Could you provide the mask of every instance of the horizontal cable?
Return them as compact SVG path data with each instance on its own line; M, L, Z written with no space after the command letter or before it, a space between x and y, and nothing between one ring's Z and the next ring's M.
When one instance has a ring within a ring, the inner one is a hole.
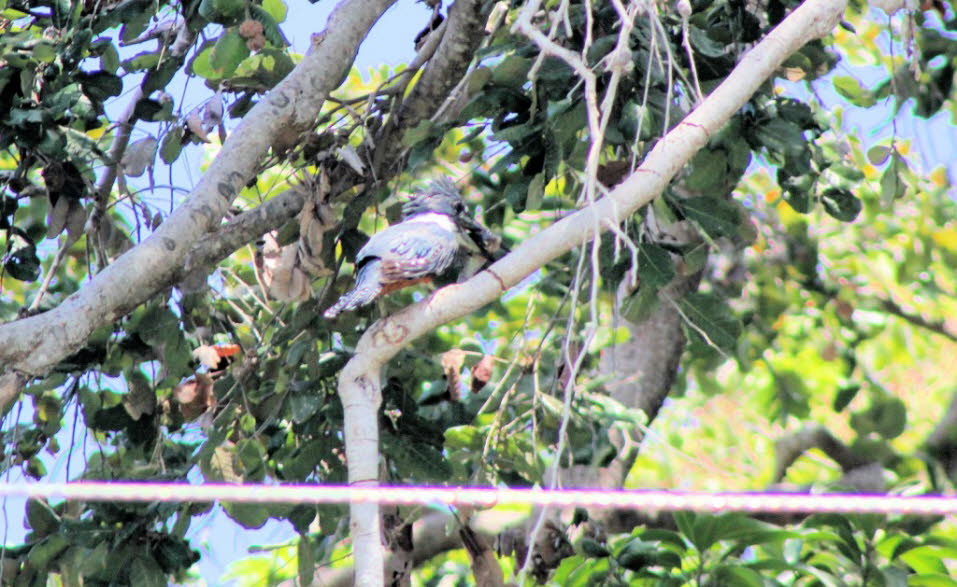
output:
M373 503L403 505L441 505L489 507L502 504L563 507L606 508L669 511L772 513L860 513L919 515L957 515L957 498L938 496L896 496L853 494L715 493L644 490L629 491L576 489L556 490L465 487L298 485L207 484L122 482L72 482L68 483L0 483L0 497L51 498L86 501L149 502L195 502L220 501L244 503L323 504L348 503Z

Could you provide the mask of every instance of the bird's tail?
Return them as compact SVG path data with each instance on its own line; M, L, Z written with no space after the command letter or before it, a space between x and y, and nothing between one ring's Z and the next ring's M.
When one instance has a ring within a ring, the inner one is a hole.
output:
M380 263L379 259L374 259L361 267L356 277L356 282L353 288L342 296L336 303L324 312L324 318L333 319L344 311L350 311L370 303L378 297L382 291L380 268Z

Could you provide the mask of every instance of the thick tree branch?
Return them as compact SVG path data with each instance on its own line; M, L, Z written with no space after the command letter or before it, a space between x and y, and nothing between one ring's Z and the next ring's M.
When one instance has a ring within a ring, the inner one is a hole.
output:
M799 457L812 448L818 448L838 464L845 473L874 461L865 459L854 453L842 442L835 437L823 426L818 425L804 428L777 441L775 446L776 458L775 473L773 479L775 483L781 482L784 478L788 469Z
M123 255L54 310L0 326L0 365L32 375L41 375L65 357L82 346L96 328L110 323L145 301L162 288L182 265L184 257L200 237L216 229L233 199L256 170L276 134L285 127L307 128L312 124L325 98L344 78L366 33L394 0L344 0L329 17L325 34L317 37L309 54L264 100L257 104L228 139L207 172L185 202L147 239Z
M845 1L808 0L793 12L760 43L749 52L721 85L694 111L652 149L640 168L606 197L567 217L525 241L509 255L465 283L442 288L428 299L380 320L367 330L356 347L356 353L340 373L339 390L345 412L346 449L350 484L377 484L379 446L377 412L381 399L380 371L384 364L415 339L444 323L463 316L491 302L507 289L546 263L595 237L595 232L618 224L657 196L684 166L776 70L785 59L809 41L827 35L838 22L846 5ZM381 585L383 568L378 508L368 504L352 504L351 526L356 556L356 585Z
M444 101L454 99L450 92L464 76L482 39L482 32L493 3L480 0L458 0L450 7L448 20L443 24L444 30L439 44L412 90L377 136L373 167L379 173L388 173L387 165L397 170L404 165L404 157L395 158L395 154L399 150L404 131L427 119L440 109Z

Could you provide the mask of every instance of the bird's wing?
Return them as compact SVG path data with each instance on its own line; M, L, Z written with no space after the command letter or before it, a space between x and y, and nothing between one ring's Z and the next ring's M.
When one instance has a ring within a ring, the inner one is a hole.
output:
M455 261L458 244L456 234L443 227L424 222L403 222L389 227L385 230L374 235L359 252L356 259L360 263L364 263L373 258L379 258L382 281L384 284L419 279L444 273Z

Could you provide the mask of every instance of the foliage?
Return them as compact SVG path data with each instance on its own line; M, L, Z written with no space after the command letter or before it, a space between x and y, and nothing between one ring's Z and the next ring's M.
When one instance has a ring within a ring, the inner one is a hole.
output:
M754 490L776 481L770 440L822 422L863 462L879 464L894 490L918 493L953 489L946 467L921 449L952 391L945 363L953 354L957 224L947 174L921 172L919 154L900 136L874 145L843 131L843 111L825 108L812 93L768 84L709 143L658 201L618 227L617 234L550 263L502 300L415 343L387 367L381 416L385 480L396 483L538 485L551 465L603 468L619 456L616 434L650 425L648 415L611 397L599 365L603 350L628 341L626 322L640 326L664 303L657 294L677 277L703 272L702 286L674 303L688 340L671 398L651 429L626 485ZM779 22L798 2L774 0L758 15L743 1L698 0L686 25L692 69L678 11L638 18L628 39L628 72L613 84L610 65L621 28L614 3L572 1L552 42L586 58L610 118L600 143L591 131L585 88L572 66L503 25L490 34L477 54L460 111L402 130L398 174L390 187L356 180L376 157L374 136L392 120L410 77L401 69L349 74L305 136L278 137L262 172L233 203L248 211L292 185L332 179L335 228L324 237L315 297L293 304L270 300L258 254L243 248L221 264L213 277L162 292L92 336L84 348L26 387L22 404L5 415L0 470L46 480L48 455L75 454L60 443L80 428L98 447L85 452L80 479L343 483L346 479L336 380L361 335L376 317L409 303L422 293L398 292L377 307L325 322L321 312L349 281L348 268L368 236L398 216L401 192L438 173L469 177L466 195L511 247L587 200L591 148L599 155L598 179L613 186L707 93L723 81L746 50ZM288 8L280 1L21 3L10 0L0 15L0 98L11 107L0 114L0 224L4 241L0 318L7 320L55 306L166 218L169 208L131 192L123 181L163 163L174 164L192 145L221 139L297 62L282 31ZM955 555L954 527L931 520L822 515L775 526L737 515L703 516L681 513L671 529L644 524L602 537L583 532L546 580L556 585L841 585L946 585ZM213 504L61 504L31 501L23 515L30 529L23 544L2 550L4 583L38 585L54 572L66 584L155 584L186 580L200 555L188 534ZM786 64L789 78L831 85L848 106L877 109L888 97L922 117L953 110L954 14L931 10L906 16L919 54L910 61L856 44L848 30L875 31L863 13L851 11L843 31L803 47ZM301 538L268 557L243 560L231 572L266 584L299 577L344 556L345 507L218 505L244 529L283 519ZM469 558L456 551L422 566L421 584L469 583ZM787 472L792 484L832 488L842 480L834 467L804 455ZM113 161L123 123L150 130L142 159ZM177 75L205 81L209 97L192 110L165 92ZM888 77L869 86L850 76L831 74L839 60L882 67ZM176 35L157 33L155 50L126 54L155 21L175 17L183 24ZM113 99L140 87L130 119L114 126ZM690 225L694 238L678 243L657 239L650 226ZM225 353L232 343L243 349L236 361L204 360L197 348ZM616 291L636 263L640 287L616 301ZM283 246L301 235L293 221L271 235ZM94 176L104 166L121 175L115 186ZM523 560L503 557L504 567L517 573ZM566 425L567 450L558 454L562 424ZM513 23L522 4L512 1L507 18ZM172 49L185 38L191 50Z

